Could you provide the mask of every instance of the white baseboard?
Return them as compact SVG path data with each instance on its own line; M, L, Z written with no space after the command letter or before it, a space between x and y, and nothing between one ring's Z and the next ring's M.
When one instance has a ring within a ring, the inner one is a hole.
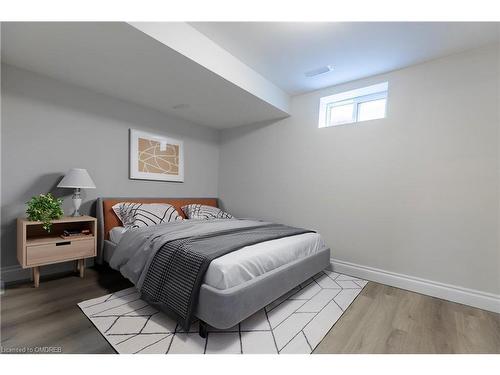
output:
M331 259L332 268L337 272L388 285L462 304L471 306L498 313L500 313L500 295L480 291L456 286L392 272L339 260ZM5 283L30 279L30 269L23 269L18 265L12 266L2 267L0 275L1 281ZM72 263L67 262L51 266L41 267L41 272L42 276L71 270L73 266ZM89 260L87 266L91 266L93 262Z
M494 312L500 313L500 295L480 291L456 286L415 277L396 273L343 261L331 259L331 261L334 271L368 280L431 296L458 303L475 307Z
M2 283L8 283L27 280L31 279L31 268L25 269L18 265L2 267L0 271L0 279ZM66 262L45 266L40 266L40 273L42 277L48 275L66 272L73 270L74 264L71 262ZM86 267L90 267L94 263L92 259L87 259L86 263Z

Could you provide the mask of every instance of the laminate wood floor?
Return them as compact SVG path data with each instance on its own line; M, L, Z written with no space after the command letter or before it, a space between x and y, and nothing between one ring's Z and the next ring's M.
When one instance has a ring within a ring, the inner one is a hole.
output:
M317 347L314 353L500 353L500 315L387 286L370 282ZM11 348L55 346L61 348L63 353L115 353L112 348L77 306L78 302L120 290L132 286L118 273L105 268L87 270L85 278L81 279L75 274L42 279L38 290L28 283L9 286L1 297L1 343L3 350Z
M130 287L132 284L125 279L117 272L107 269L99 270L91 268L86 270L84 280L75 273L49 279L41 277L39 288L34 288L30 282L6 287L5 293L1 297L1 343L5 353L5 348L39 347L52 346L61 347L63 353L116 353L113 349L76 305L81 301L97 297Z
M316 349L314 353L428 353L432 354L443 353L500 353L500 315L471 307L376 283L370 282L363 290Z

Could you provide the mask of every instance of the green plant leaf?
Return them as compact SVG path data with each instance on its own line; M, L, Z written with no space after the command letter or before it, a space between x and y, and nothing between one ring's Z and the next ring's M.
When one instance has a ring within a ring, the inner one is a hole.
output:
M26 213L29 220L34 221L41 221L43 229L50 233L51 230L53 220L59 219L63 216L62 203L62 199L54 197L51 193L47 193L32 197L27 203L27 208Z

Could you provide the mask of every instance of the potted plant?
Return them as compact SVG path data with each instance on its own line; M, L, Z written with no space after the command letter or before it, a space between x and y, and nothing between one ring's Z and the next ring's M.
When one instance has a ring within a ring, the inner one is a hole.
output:
M26 209L27 218L32 221L42 221L42 226L47 232L51 232L52 220L60 219L63 215L62 204L62 199L56 198L50 193L46 194L41 194L37 196L32 197L30 201L27 204L27 211Z

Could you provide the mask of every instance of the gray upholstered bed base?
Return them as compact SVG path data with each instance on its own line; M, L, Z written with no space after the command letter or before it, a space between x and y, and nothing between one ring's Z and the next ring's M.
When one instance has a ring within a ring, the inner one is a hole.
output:
M202 284L200 291L198 307L195 314L199 319L213 327L220 329L224 329L232 327L253 314L312 276L330 266L330 249L326 249L312 255L287 264L244 283L228 289L220 290L206 284ZM112 241L104 240L103 258L107 264L116 246Z
M232 327L253 314L309 278L328 267L330 263L330 249L327 248L308 257L299 259L232 288L221 290L212 287L206 284L202 284L200 291L198 307L195 315L201 320L216 328L223 329Z

